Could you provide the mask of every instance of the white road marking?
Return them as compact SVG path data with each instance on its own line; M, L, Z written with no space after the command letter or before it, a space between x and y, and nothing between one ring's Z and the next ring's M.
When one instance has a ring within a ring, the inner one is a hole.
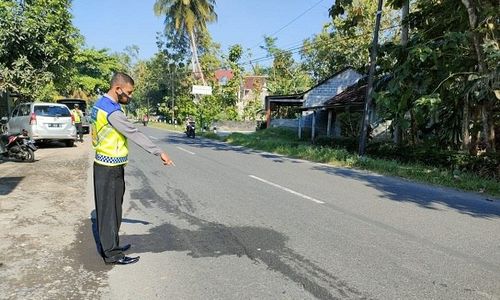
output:
M151 139L157 140L159 139L153 136L149 136Z
M187 150L180 147L175 147L177 148L182 151L183 151L192 155L194 155L196 154L192 152Z
M249 175L249 177L275 187L279 189L283 190L290 193L303 198L314 202L320 204L325 204L325 202L321 201L311 197L292 190L290 189L271 182L261 178L251 175Z

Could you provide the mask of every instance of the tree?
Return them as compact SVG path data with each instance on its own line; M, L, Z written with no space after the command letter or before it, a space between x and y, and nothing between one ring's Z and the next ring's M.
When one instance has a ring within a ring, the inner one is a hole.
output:
M154 7L154 11L157 15L165 16L165 31L174 32L176 36L188 36L192 55L192 62L193 74L201 79L202 83L206 84L201 65L199 59L197 41L199 37L207 32L206 23L216 21L217 17L215 10L215 0L156 0Z
M265 44L264 48L273 59L272 66L265 72L269 75L267 86L270 94L293 94L302 92L308 89L313 84L308 73L303 67L303 65L296 63L293 57L293 52L280 49L276 46L276 38L269 37L265 37Z
M483 0L461 0L467 11L469 22L469 34L472 38L475 52L478 71L478 82L473 90L477 93L477 85L487 90L480 104L482 123L482 128L486 151L489 152L495 152L495 133L493 116L492 111L494 107L495 96L493 94L493 89L488 88L490 81L498 86L498 73L499 69L498 64L489 69L484 56L483 44L486 48L485 42L488 38L486 32L489 30L493 31L496 19L498 29L498 19L495 15L495 12L498 13L498 4L493 1ZM493 49L500 53L497 40L492 43ZM479 24L484 24L483 28L479 27Z
M0 89L9 90L20 94L24 99L35 100L53 100L54 95L59 91L64 90L69 81L72 58L78 46L79 38L78 32L72 24L72 17L69 11L71 0L41 0L25 1L22 6L18 1L0 0L0 75Z
M304 41L301 53L305 67L312 75L315 82L319 82L327 78L340 69L349 66L363 73L367 73L369 62L369 54L375 21L374 17L377 9L377 1L365 0L351 1L353 0L338 0L329 10L332 19L331 23L324 26L323 30L312 38ZM391 8L386 6L382 17L381 34L381 44L389 41L393 41L397 38L395 34L395 26L399 19Z
M78 98L86 99L90 99L106 91L109 87L109 82L113 74L118 71L129 71L126 62L127 60L123 58L124 54L110 54L108 49L101 49L99 50L91 48L88 49L82 48L74 55L73 64L72 75L66 91L67 95Z
M467 10L461 6L457 7L455 1L445 0L437 2L430 0L416 0L407 21L412 31L408 41L408 47L387 42L381 55L382 59L381 68L390 78L386 87L377 96L377 103L380 110L388 119L397 120L403 130L407 130L408 142L415 144L428 140L444 148L458 149L463 145L474 154L488 139L490 145L494 145L492 139L487 137L489 132L494 132L495 114L498 108L493 101L495 85L498 89L498 43L494 42L495 26L487 26L494 18L493 2L489 1L481 1L481 5L476 8L483 25L473 30L482 34L481 48L485 50L485 66L480 67ZM484 105L489 103L490 107L485 115Z

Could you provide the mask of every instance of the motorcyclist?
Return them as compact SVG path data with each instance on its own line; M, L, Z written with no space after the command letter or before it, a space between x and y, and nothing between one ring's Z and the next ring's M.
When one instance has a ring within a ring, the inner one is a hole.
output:
M191 124L191 122L193 122L192 118L189 116L187 117L186 118L186 124L185 122L186 131L188 131Z
M185 127L186 129L186 133L188 137L191 136L194 138L194 123L195 123L193 119L190 116L186 118L186 123Z

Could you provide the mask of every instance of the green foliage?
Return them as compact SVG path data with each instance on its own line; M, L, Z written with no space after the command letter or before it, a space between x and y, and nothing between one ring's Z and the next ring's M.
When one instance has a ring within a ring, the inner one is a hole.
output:
M414 146L398 146L392 143L382 142L377 143L372 143L367 147L367 152L370 156L383 159L393 159L405 163L418 163L426 166L442 168L456 173L473 173L483 178L500 180L500 156L496 154L471 155L455 151L443 150L433 147L429 144Z
M120 71L128 71L127 69L126 62L120 62L125 60L120 58L118 54L109 54L107 49L103 49L99 50L90 48L91 49L81 49L75 54L73 63L74 63L71 80L67 92L71 96L84 99L89 99L93 98L100 93L106 92L109 88L109 83L113 73Z
M313 161L374 171L386 175L397 176L414 180L477 192L484 192L496 196L500 196L499 171L499 156L487 156L473 157L457 153L453 155L429 151L429 147L418 149L398 149L396 145L389 143L373 144L366 150L371 152L368 157L360 157L356 155L357 148L356 139L322 140L326 143L312 145L304 141L298 140L294 131L277 128L271 128L251 134L242 134L234 133L226 138L227 142L252 148L282 154L290 157L306 159ZM399 154L412 158L406 161L393 159ZM324 144L330 142L333 147ZM418 156L422 161L415 160Z
M301 64L296 63L293 57L292 52L279 49L276 45L276 38L269 37L265 37L265 45L264 49L268 52L268 55L273 57L272 67L267 70L268 77L267 87L270 94L279 95L294 94L302 92L308 89L312 84L309 74L306 71Z
M205 84L202 68L199 60L197 43L200 39L203 45L203 38L208 35L206 24L217 20L217 15L215 12L215 0L156 0L154 6L154 11L156 15L165 17L165 30L168 35L175 37L175 40L189 40L192 59L193 75L202 78L203 84Z
M381 49L379 63L382 67L380 72L390 74L390 79L385 88L375 95L378 108L382 117L394 120L406 133L408 141L414 144L425 141L430 135L440 148L461 148L464 134L463 129L465 125L477 133L479 125L477 120L464 125L464 105L468 106L468 111L472 111L471 116L476 116L482 102L493 96L493 86L498 85L498 43L491 43L491 39L485 38L483 48L492 50L487 52L488 62L490 70L485 74L478 74L478 61L469 30L467 11L463 5L457 6L456 1L448 0L438 1L422 0L415 1L407 23L412 27L412 34L406 46L387 43ZM492 17L487 1L480 1L479 17L487 24ZM494 37L493 29L487 33Z
M363 116L362 113L356 112L354 113L345 112L338 114L338 118L341 124L341 135L345 137L357 137L359 134L361 126L361 121Z
M0 89L6 89L20 93L23 98L35 100L54 100L50 98L53 92L47 92L52 89L63 90L70 78L68 71L70 70L73 56L78 46L79 39L77 31L72 24L72 17L69 11L71 0L47 0L27 1L22 5L17 1L1 0L0 5L0 75L3 79L0 83Z
M215 10L215 0L192 0L188 1L182 0L157 0L154 5L154 11L157 16L165 16L166 31L176 32L179 35L184 35L196 31L201 32L205 32L207 28L205 23L216 21L217 17Z
M336 1L330 10L330 14L332 17L332 22L324 26L323 30L312 38L305 41L301 53L304 60L305 68L312 74L315 81L319 82L329 77L336 71L348 65L365 74L369 60L369 50L371 45L375 20L375 14L377 7L377 1L361 0L356 1L350 0L344 0L342 1ZM384 7L382 18L382 30L381 39L382 43L388 41L395 41L397 38L393 29L394 25L398 23L398 18L393 10L388 7Z

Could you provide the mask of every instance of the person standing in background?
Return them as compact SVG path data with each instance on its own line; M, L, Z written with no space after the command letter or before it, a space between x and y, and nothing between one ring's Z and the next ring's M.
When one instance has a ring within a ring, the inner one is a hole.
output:
M75 126L77 130L78 140L81 142L83 142L83 129L82 124L83 112L79 109L79 105L78 104L74 104L74 107L72 111L71 112L73 116L75 124Z

